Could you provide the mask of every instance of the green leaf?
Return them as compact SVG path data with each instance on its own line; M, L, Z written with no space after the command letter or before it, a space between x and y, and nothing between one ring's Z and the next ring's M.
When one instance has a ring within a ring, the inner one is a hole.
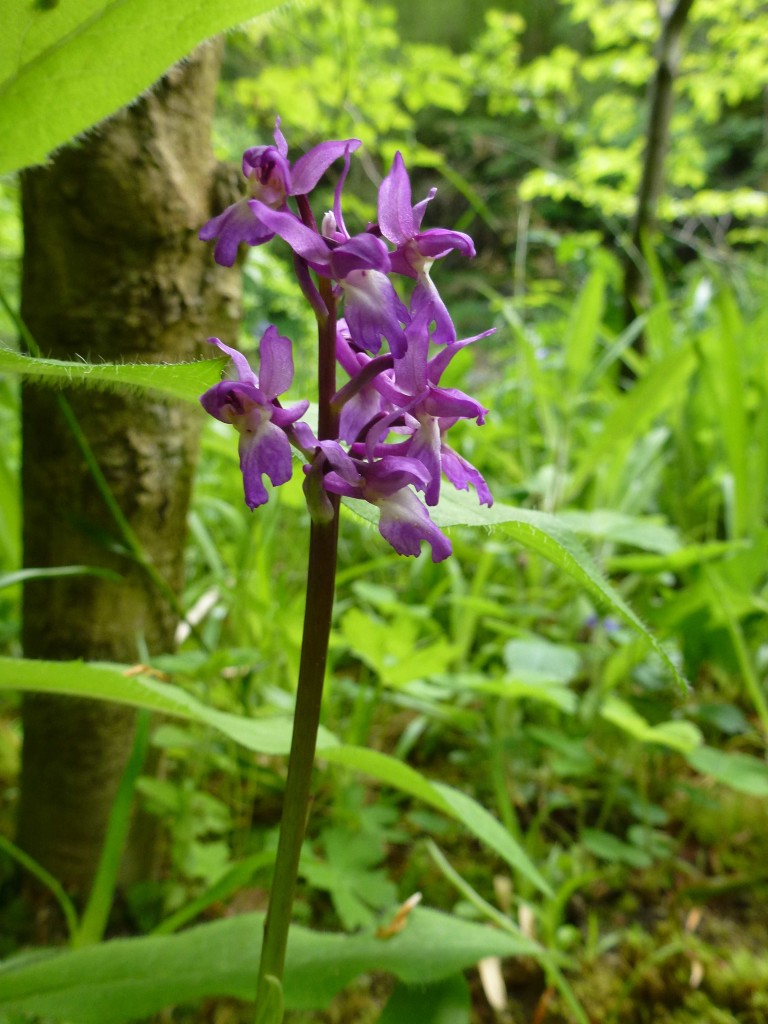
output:
M612 610L638 632L662 659L683 694L687 694L687 684L664 649L638 616L609 583L579 540L557 517L541 512L509 506L497 503L489 509L481 507L469 494L446 491L431 516L439 526L469 525L501 528L525 547L538 553L575 579L593 598L599 605Z
M5 0L3 7L3 30L0 34L0 175L44 160L52 150L130 102L203 40L278 6L277 0L166 0L161 6L152 0L66 0L45 4L24 0Z
M284 999L282 986L280 980L272 975L267 975L265 979L265 989L266 995L264 999L259 1001L255 1024L282 1024L284 1013Z
M124 364L92 363L81 361L65 361L27 356L0 345L0 372L14 373L39 382L56 386L82 384L102 388L124 387L149 390L187 401L197 403L201 394L220 380L222 371L228 360L224 358L205 359L190 363L156 364L128 363Z
M378 1019L378 1024L470 1024L471 1001L468 984L463 975L459 974L447 979L430 985L408 986L401 984L397 985L382 1014Z
M264 915L250 914L217 921L170 936L123 939L33 959L27 956L8 961L0 969L0 1017L23 1013L39 1015L53 1021L75 1021L79 1024L120 1024L149 1016L169 1006L195 1002L214 995L253 1000L255 992L255 969L260 953ZM539 956L541 951L533 941L420 907L412 912L403 931L386 941L369 932L350 935L315 933L298 926L291 928L283 986L286 1006L291 1009L323 1008L338 991L363 972L387 970L408 985L428 985L450 977L487 956Z
M480 506L473 495L444 488L439 505L430 512L432 520L442 528L461 526L499 527L528 549L537 552L575 579L595 600L600 606L610 609L621 617L644 638L664 662L682 693L687 694L688 686L670 657L637 615L609 583L579 540L559 519L546 513L496 503L490 508ZM344 504L362 518L373 524L378 523L379 511L374 505L358 499L344 499Z
M613 556L605 561L610 571L651 573L670 572L677 573L693 566L697 566L749 548L749 541L713 541L688 545L666 554L633 554Z
M652 858L643 850L620 839L610 833L597 829L584 828L580 834L580 841L585 848L595 856L610 863L621 863L639 869L649 867L653 862Z
M609 509L595 509L593 510L564 510L558 514L558 519L577 534L595 539L624 544L650 552L665 555L676 551L681 545L677 531L666 525L657 518L645 516L635 516Z
M591 274L585 283L573 307L565 338L565 362L569 390L576 392L587 374L594 360L593 355L598 339L604 311L606 282L604 274L598 271Z
M600 716L640 742L657 744L688 754L703 743L703 738L698 728L692 722L677 720L652 725L627 702L612 694L606 698L600 712Z
M30 568L0 575L0 590L30 580L39 580L80 575L92 575L118 582L122 581L122 576L112 570L96 566L73 565L44 568Z
M144 675L126 675L128 667L106 664L71 662L57 662L1 657L0 662L0 690L20 690L109 700L206 724L253 751L276 755L286 755L290 748L292 720L284 716L259 719L250 719L207 707L178 686L156 680ZM329 748L337 741L329 732L321 727L318 743Z
M571 648L539 638L517 639L507 642L504 648L504 659L507 670L513 678L535 683L548 682L566 685L574 680L581 667L581 659L577 652Z
M551 894L551 888L519 844L495 818L471 797L447 785L430 781L407 765L378 751L350 746L337 746L328 750L321 750L318 757L335 764L341 764L364 773L413 796L458 820L471 832L546 894Z
M737 791L762 798L768 797L768 764L764 761L744 753L723 751L707 746L701 746L697 749L690 751L686 756L688 763L696 770Z

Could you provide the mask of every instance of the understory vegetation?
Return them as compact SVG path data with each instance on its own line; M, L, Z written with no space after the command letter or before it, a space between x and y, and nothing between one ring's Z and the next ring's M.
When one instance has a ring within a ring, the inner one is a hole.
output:
M295 1024L533 1023L758 1024L768 1018L768 924L761 910L768 882L768 705L765 682L768 665L768 278L766 274L766 12L750 2L738 15L712 0L693 5L675 96L663 195L640 253L646 287L630 316L624 303L629 241L647 129L646 85L654 72L660 18L645 0L551 2L547 24L521 2L430 38L409 9L345 0L337 5L299 4L229 36L214 133L218 158L236 163L243 148L269 140L278 114L296 155L327 138L361 138L364 156L350 172L360 199L345 214L362 224L375 219L375 190L398 149L411 167L416 201L437 185L434 220L473 234L478 258L434 267L462 338L494 325L497 333L446 369L443 386L469 388L490 411L482 429L457 427L455 446L485 476L497 504L522 510L519 522L449 528L454 554L445 564L395 557L356 509L343 508L336 595L313 803L299 870L296 960L286 979L286 1020ZM161 826L160 870L116 892L107 938L178 936L266 908L285 784L285 744L242 740L231 721L248 718L268 739L270 717L291 715L299 663L309 520L298 473L254 513L247 508L229 426L210 420L204 425L188 529L178 650L144 659L150 685L179 687L195 704L147 721L147 771L135 771L133 798ZM245 306L240 346L248 354L270 322L295 339L296 394L312 396L313 323L295 297L288 255L264 246L243 262ZM19 387L11 373L0 379L0 652L20 660L21 570ZM0 896L5 905L0 954L18 955L30 928L21 876L35 872L13 846L21 742L20 701L9 672L0 704ZM251 1020L239 981L119 1019L226 1024ZM21 236L15 181L0 192L0 286L6 299L1 341L14 348ZM82 1016L4 992L0 971L0 1022L99 1021L97 1005ZM428 965L418 979L397 958L410 930ZM335 933L339 946L312 946L315 933ZM154 962L148 946L130 970Z

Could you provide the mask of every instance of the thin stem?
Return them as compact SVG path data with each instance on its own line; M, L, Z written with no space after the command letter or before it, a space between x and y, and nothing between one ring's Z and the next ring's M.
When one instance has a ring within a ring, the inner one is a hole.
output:
M333 513L331 521L311 523L306 603L296 705L279 841L266 921L257 988L256 1019L281 1020L280 1011L268 1009L273 1005L275 982L282 980L298 868L310 805L310 790L321 707L334 595L339 514L339 497L329 494ZM329 315L318 319L319 417L318 434L321 441L337 437L338 415L331 402L336 389L335 376L335 304L330 280L320 279L320 291Z

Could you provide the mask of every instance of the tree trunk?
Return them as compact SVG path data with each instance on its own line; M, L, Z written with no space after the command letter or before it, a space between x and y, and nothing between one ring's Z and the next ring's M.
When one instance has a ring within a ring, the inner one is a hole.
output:
M649 305L649 292L643 246L655 228L657 207L664 187L664 167L669 144L669 136L674 97L673 90L681 58L683 33L694 0L677 0L663 16L661 34L657 50L657 68L650 88L648 122L641 180L638 190L636 211L632 222L630 243L625 257L624 278L624 318L627 325ZM644 348L644 335L640 333L634 345L636 350L642 352Z
M81 143L60 151L50 166L24 173L22 195L25 238L21 313L44 356L95 361L180 361L201 355L200 343L213 332L232 341L240 307L237 275L219 271L196 231L222 204L219 174L210 147L210 132L221 47L209 44L171 71L151 93ZM27 583L23 596L23 645L27 658L104 660L133 663L151 654L172 649L177 617L140 565L120 548L120 533L88 470L51 390L25 386L23 393L23 565L33 567L79 564L108 567L122 575L120 583L88 575ZM34 695L23 700L24 739L17 842L77 896L85 895L92 880L114 792L132 745L134 713L128 708L93 701ZM116 500L155 567L176 592L181 589L186 516L202 416L194 407L127 392L80 389L65 393Z

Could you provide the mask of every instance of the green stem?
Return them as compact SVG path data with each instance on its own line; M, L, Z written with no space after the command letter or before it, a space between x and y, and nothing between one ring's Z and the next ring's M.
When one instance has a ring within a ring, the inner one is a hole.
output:
M146 709L138 712L133 748L119 785L110 813L106 835L95 878L77 930L72 937L71 947L78 948L98 942L103 938L114 897L121 861L129 830L136 785L141 774L149 744L151 715Z
M300 857L310 805L310 790L320 713L334 598L339 512L339 498L329 494L334 515L329 522L311 522L306 603L293 733L284 798L284 807L259 969L255 1020L278 1024L283 1014L274 998L283 974L292 907ZM319 352L318 357L319 406L318 433L320 440L337 437L338 415L330 403L335 392L335 338L336 326L335 305L330 280L320 279L320 291L329 315L318 319Z

